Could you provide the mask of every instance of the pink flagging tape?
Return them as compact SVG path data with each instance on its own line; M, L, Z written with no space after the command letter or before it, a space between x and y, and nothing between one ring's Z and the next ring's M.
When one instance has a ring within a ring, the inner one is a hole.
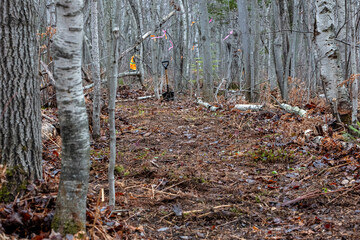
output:
M230 37L231 34L232 36L233 32L232 30L229 35L226 36L223 40L223 41Z

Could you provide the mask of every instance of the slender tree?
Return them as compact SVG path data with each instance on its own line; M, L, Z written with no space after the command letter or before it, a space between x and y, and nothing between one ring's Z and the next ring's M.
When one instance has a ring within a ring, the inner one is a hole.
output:
M110 68L109 75L108 79L109 79L108 87L109 93L109 114L110 146L110 156L108 170L109 194L109 206L115 206L115 179L114 172L116 161L116 137L115 114L117 85L118 73L118 48L119 28L116 22L115 13L116 8L117 9L117 0L112 0L110 3L111 22L110 20L111 34L112 44L110 56L110 62L109 66Z
M357 120L358 106L358 78L356 75L358 66L356 58L356 42L357 38L356 29L356 12L355 14L356 5L355 0L350 0L350 15L351 39L351 49L350 53L351 59L351 67L352 81L353 79L352 86L352 124L356 124Z
M159 61L158 50L159 49L158 42L155 38L154 40L151 40L151 60L152 66L151 64L152 70L152 77L154 88L155 95L156 99L160 99L159 85L158 70ZM152 25L155 25L157 21L157 5L155 1L152 1L151 4L151 17ZM157 32L153 33L156 34L157 34Z
M203 96L205 101L214 101L214 86L212 74L212 60L211 51L209 21L208 9L206 0L200 0L199 6L200 14L200 27L201 39L203 58L204 81L203 88Z
M83 92L81 72L83 33L83 0L59 0L57 3L57 21L58 19L57 33L54 40L54 58L55 70L54 75L57 82L57 98L58 110L62 142L62 161L60 182L56 205L56 209L52 224L53 229L64 234L68 233L73 234L85 229L86 215L86 200L88 187L89 169L89 154L90 150L89 137L89 128Z
M241 47L243 55L244 66L245 72L245 86L246 96L247 100L251 100L251 95L252 91L251 90L251 75L250 54L250 37L248 19L248 7L246 2L248 2L245 0L237 0L238 6L239 17L238 18L240 28L241 38Z
M92 0L91 5L91 22L92 44L92 76L94 84L93 112L92 121L93 133L92 135L94 139L100 138L100 122L101 100L101 85L100 72L99 49L98 16L98 0Z
M42 175L41 165L42 161L41 126L40 97L40 82L37 75L36 46L36 13L35 2L31 0L2 0L0 3L0 164L6 165L12 173L7 185L9 199L0 199L0 200L11 200L11 194L17 194L18 186L25 183L29 180L41 179Z

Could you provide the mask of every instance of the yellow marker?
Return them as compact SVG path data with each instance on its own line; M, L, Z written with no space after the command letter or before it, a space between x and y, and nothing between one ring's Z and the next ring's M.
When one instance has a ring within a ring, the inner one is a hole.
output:
M195 22L194 20L191 24L192 27Z
M136 70L136 64L134 60L134 56L132 56L130 63L130 69L135 70Z

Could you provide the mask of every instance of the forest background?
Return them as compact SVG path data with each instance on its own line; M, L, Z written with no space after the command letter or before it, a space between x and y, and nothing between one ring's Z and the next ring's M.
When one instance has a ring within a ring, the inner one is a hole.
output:
M35 1L5 0L0 3L1 64L0 69L0 153L4 179L2 185L0 197L3 202L13 202L25 196L27 191L33 192L31 185L34 181L39 185L44 178L42 142L56 137L56 131L61 132L61 148L52 153L61 157L61 176L56 200L57 206L50 221L53 229L63 234L84 234L87 216L86 205L89 177L90 157L103 140L108 136L108 203L111 214L116 202L116 171L120 171L117 164L118 114L118 87L128 95L138 91L145 93L133 101L152 101L149 106L169 104L164 100L187 101L194 101L212 111L231 108L243 111L257 110L276 104L286 111L305 118L309 117L320 102L326 122L331 128L316 127L318 134L333 137L333 129L341 129L356 137L360 136L358 116L359 1L314 0L310 1L294 0L260 0L256 1L238 0L221 0L201 1L183 0L157 1L137 0ZM15 208L4 212L5 233L17 232L19 218ZM54 132L52 137L41 135L41 130L47 134ZM300 108L310 108L307 114ZM99 216L95 210L94 223ZM20 222L27 218L22 214Z

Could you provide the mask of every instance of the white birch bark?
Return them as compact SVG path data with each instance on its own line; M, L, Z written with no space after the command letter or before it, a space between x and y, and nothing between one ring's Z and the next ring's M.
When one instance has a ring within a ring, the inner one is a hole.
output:
M349 18L351 30L351 72L353 81L352 86L352 124L356 124L357 120L358 106L358 78L354 75L357 74L357 69L356 52L357 54L356 47L356 42L357 38L356 33L356 14L355 12L356 4L355 0L351 0L350 3L350 14Z
M55 36L53 45L55 70L54 75L57 82L57 98L58 110L62 141L62 162L61 173L55 213L52 224L52 227L63 234L74 234L79 231L85 230L86 214L86 200L88 187L89 169L89 156L90 150L88 117L86 111L82 84L81 71L82 54L83 32L83 16L82 12L83 4L83 0L59 0L57 3L57 32Z
M351 108L346 89L342 87L337 88L337 86L343 79L339 50L335 40L336 28L338 22L335 17L336 13L337 4L336 0L316 0L316 19L317 27L316 31L317 33L315 39L318 50L318 54L320 66L320 78L324 86L326 96L332 108L334 116L340 121L349 122L349 114L351 114Z

